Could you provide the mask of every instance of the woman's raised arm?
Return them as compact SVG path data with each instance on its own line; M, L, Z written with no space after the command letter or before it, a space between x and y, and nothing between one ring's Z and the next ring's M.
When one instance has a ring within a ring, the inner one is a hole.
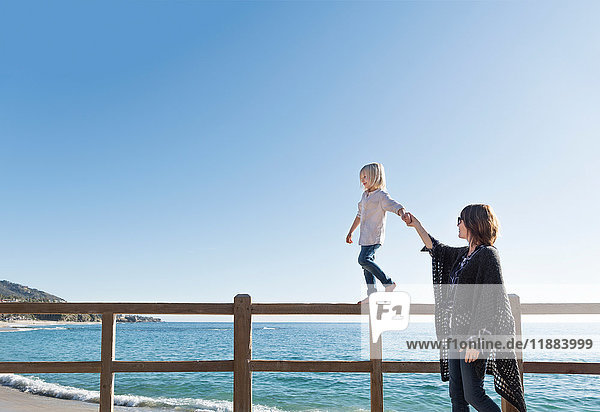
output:
M418 219L413 215L409 212L406 212L403 218L408 227L414 227L417 232L421 238L426 248L430 250L433 248L433 243L427 231L423 227Z

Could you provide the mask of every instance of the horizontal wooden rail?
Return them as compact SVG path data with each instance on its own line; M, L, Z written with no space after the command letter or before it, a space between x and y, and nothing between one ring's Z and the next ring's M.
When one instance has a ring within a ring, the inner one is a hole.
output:
M355 304L338 304L316 303L286 303L258 304L256 303L251 306L252 315L332 315L361 315L361 305Z
M130 373L139 372L233 372L233 360L217 360L215 361L116 361L112 363L114 372L126 372Z
M0 303L0 313L9 314L98 314L110 312L117 314L170 314L193 315L233 315L233 304L225 303L25 303L19 302L17 303Z
M253 372L340 372L371 372L371 361L296 361L274 360L251 360L250 367Z
M440 373L440 365L439 361L428 362L422 361L417 362L417 361L410 362L398 361L382 361L382 369L384 373Z
M115 361L111 363L113 372L205 372L229 372L233 371L233 360L219 360L217 361ZM0 362L0 373L101 373L101 361L91 361L89 362Z
M123 314L160 314L201 315L233 315L233 304L225 303L66 303L38 303L11 302L7 303L0 303L0 313L9 314L96 314L108 312ZM340 303L336 304L320 303L258 303L251 306L252 315L362 315L360 305ZM534 314L600 314L600 303L521 303L521 313L529 315ZM432 315L434 311L434 304L411 304L410 311L412 315Z
M524 362L524 373L549 374L591 374L600 375L600 363L582 362Z
M70 361L71 362L0 362L0 373L100 373L101 367L101 361L74 362Z
M521 314L537 314L541 315L552 314L600 314L600 303L521 303Z
M112 362L114 373L155 372L233 372L233 360L217 360L215 361L116 361ZM251 360L250 369L254 372L353 372L359 373L371 371L371 361L317 361ZM88 361L86 362L0 362L0 373L100 373L100 361ZM600 375L600 363L580 362L524 362L524 372L540 374L591 374ZM382 373L439 373L439 361L383 361Z
M263 303L254 303L251 309L253 315L363 315L361 305L357 304L351 304L339 303L335 304L325 303L271 303L267 304ZM434 304L411 304L410 309L411 315L433 315L434 311Z

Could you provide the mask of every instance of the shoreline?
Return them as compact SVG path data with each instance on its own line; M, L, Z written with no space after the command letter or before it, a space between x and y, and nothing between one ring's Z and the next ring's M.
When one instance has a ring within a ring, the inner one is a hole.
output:
M44 326L56 326L79 325L101 325L101 322L80 322L58 321L30 320L16 320L12 321L0 321L0 332L14 332L32 330L37 327Z
M9 321L0 321L0 327L10 325L21 325L25 326L38 325L48 325L52 326L56 325L79 324L101 324L101 321L95 322L85 322L63 321L58 321L36 320L13 320Z
M40 412L44 411L51 412L96 412L100 409L98 404L75 400L70 400L44 396L23 392L17 389L6 386L0 386L0 412ZM135 410L136 412L148 412L152 409L135 407L135 409L131 407L115 406L114 411L122 412Z

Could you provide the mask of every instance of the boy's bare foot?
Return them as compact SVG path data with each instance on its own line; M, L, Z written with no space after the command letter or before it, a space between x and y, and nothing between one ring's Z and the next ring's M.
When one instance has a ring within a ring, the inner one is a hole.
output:
M358 302L358 304L367 304L369 301L369 297L367 296L366 298Z
M397 286L396 283L393 283L391 284L387 286L386 285L385 292L392 292L396 287Z

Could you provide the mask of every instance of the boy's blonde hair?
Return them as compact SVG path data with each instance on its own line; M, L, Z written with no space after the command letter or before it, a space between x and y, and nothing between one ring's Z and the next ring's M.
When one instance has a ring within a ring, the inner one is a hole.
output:
M366 165L362 167L359 173L359 180L363 174L365 174L369 189L377 190L378 189L385 190L386 186L385 172L382 163L372 163Z

